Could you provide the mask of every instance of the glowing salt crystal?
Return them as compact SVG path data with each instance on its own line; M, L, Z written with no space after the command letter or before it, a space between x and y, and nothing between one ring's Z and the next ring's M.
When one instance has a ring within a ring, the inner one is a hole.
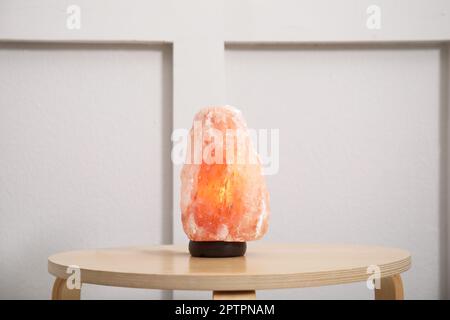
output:
M181 175L181 205L183 228L188 237L194 241L234 241L243 242L261 238L266 232L268 228L268 218L270 213L269 202L269 197L262 171L260 160L252 144L246 123L240 111L232 107L206 107L196 114L193 126L190 132L190 140L186 162L183 167Z

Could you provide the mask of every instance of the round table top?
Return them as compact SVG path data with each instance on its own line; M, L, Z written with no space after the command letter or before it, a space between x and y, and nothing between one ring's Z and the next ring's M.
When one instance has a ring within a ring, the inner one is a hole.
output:
M58 278L68 278L67 268L74 265L80 268L81 282L86 283L124 287L184 290L251 290L285 288L295 288L317 286L364 281L373 273L374 269L367 270L371 266L379 266L382 278L401 273L409 269L411 262L410 253L401 249L371 246L347 245L292 244L270 244L261 242L248 244L247 254L243 257L223 258L203 258L191 257L188 251L188 246L170 245L87 250L64 252L50 256L48 260L48 271Z

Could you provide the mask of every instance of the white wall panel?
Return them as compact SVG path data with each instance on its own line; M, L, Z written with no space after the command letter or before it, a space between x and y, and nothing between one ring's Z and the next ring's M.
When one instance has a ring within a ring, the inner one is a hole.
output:
M252 128L280 128L280 169L278 175L268 176L272 213L269 232L263 240L281 242L362 243L401 247L412 251L413 267L404 277L406 298L438 298L440 293L440 210L439 203L440 107L440 49L432 46L413 47L383 46L237 46L226 49L226 78L228 102L242 110ZM361 284L356 285L262 293L260 298L368 298L374 295Z
M450 37L450 22L449 16L450 2L446 0L431 0L427 1L419 0L343 0L337 1L323 0L225 0L225 38L227 42L325 42L329 43L342 42L383 41L447 41ZM379 29L370 29L366 27L367 20L372 11L367 9L375 4L380 10L381 23Z
M172 119L171 86L171 48L162 46L141 46L18 44L1 44L0 49L0 256L0 298L49 298L53 277L48 274L46 257L57 252L71 249L166 243L171 240L171 187L170 136ZM153 298L168 297L156 291L152 291L86 286L81 298Z

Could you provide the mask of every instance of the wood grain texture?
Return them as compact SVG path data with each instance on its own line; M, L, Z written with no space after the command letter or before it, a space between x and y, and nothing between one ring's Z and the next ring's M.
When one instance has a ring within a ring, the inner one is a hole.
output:
M256 292L254 291L213 291L213 300L255 300L256 298Z
M66 279L58 278L56 278L54 282L53 288L52 291L52 297L51 295L52 300L80 300L81 293L81 289L69 289L67 288Z
M375 289L375 300L403 300L404 298L403 286L401 276L399 274L388 277L382 278L379 289Z
M70 265L78 265L81 270L81 282L94 284L140 288L188 290L237 291L283 288L295 288L347 283L368 280L367 266L377 265L381 271L381 277L389 277L403 272L409 269L411 261L409 252L399 249L370 246L342 245L315 245L269 244L249 244L246 256L231 258L195 258L190 256L186 246L171 245L75 251L61 253L48 257L48 272L60 278L67 278L66 268Z

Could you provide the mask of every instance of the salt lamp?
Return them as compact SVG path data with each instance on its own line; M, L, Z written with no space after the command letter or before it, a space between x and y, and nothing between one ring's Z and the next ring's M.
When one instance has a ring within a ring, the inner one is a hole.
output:
M268 218L270 213L269 202L269 195L262 172L261 162L252 143L247 125L240 111L232 106L204 108L196 114L189 135L186 160L181 173L181 205L183 229L190 240L189 249L192 256L213 257L224 257L241 256L245 254L247 241L259 239L265 234L268 228Z

